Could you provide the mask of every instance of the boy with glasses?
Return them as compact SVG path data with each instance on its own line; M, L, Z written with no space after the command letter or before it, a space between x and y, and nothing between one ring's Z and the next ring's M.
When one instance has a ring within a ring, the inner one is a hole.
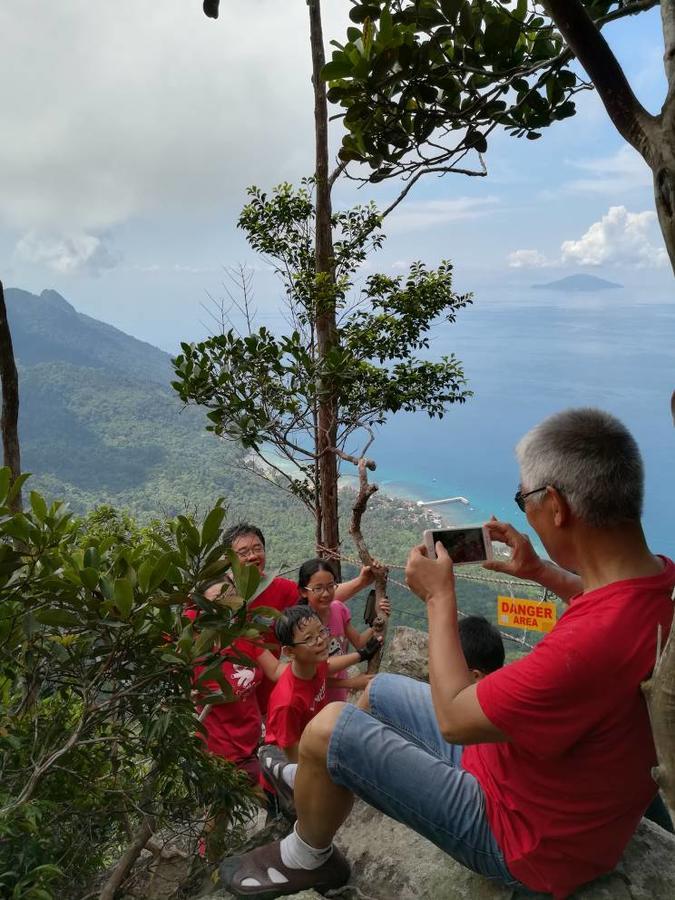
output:
M266 731L266 745L260 750L261 769L288 808L292 803L292 793L300 739L307 724L327 703L327 679L338 672L372 658L380 649L381 639L373 638L360 650L343 655L329 657L330 630L322 622L317 613L307 606L299 605L288 610L275 622L275 632L284 654L290 661L273 690L269 701Z

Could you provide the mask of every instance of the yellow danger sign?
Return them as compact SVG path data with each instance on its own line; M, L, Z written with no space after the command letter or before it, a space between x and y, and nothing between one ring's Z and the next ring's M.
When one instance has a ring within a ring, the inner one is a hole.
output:
M548 601L539 601L501 596L497 596L497 621L500 626L524 628L545 632L551 631L557 621L557 609L555 603Z

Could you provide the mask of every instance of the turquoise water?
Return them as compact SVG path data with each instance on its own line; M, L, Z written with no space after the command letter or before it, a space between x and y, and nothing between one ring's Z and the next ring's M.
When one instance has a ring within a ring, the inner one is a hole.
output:
M444 420L430 420L425 414L398 414L382 427L370 452L378 464L376 479L387 492L422 500L464 495L472 506L446 505L437 510L456 523L482 522L493 513L525 529L525 521L513 501L519 477L512 448L522 434L548 414L570 406L596 405L619 416L633 432L642 450L646 470L645 529L653 550L675 556L675 434L670 413L670 397L675 385L675 294L643 298L634 290L565 295L526 289L519 292L481 293L474 305L461 313L459 323L438 329L432 346L434 356L454 352L462 360L475 396L464 405L451 407Z

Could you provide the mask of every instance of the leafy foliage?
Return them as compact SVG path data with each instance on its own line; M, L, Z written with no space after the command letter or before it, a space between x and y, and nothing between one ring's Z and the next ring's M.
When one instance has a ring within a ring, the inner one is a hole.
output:
M470 303L470 296L452 292L452 266L444 260L436 271L416 262L407 276L370 275L356 297L352 297L356 272L369 253L382 245L379 214L373 204L334 213L333 217L335 278L323 280L316 276L313 243L314 210L309 180L298 189L282 183L270 196L254 187L249 190L250 201L238 220L252 247L270 259L283 283L294 326L292 333L276 337L264 326L243 335L231 328L199 344L182 344L182 353L173 361L177 378L173 385L182 400L207 406L210 430L258 453L263 459L270 444L295 467L295 474L279 471L295 494L313 509L317 494L316 409L325 391L338 399L337 446L342 450L353 432L384 422L388 414L403 410L426 410L430 416L442 417L448 404L464 401L469 396L460 364L452 354L434 362L415 355L429 349L429 331L436 321L454 322L457 311ZM318 350L315 326L324 304L336 305L339 315L337 342L322 354Z
M570 66L572 57L556 27L545 14L543 3L523 0L352 0L351 25L344 43L333 42L335 49L322 74L330 82L329 100L343 107L346 132L339 155L345 161L367 162L373 170L370 181L437 167L449 170L471 155L486 153L490 133L499 126L515 137L539 138L544 127L575 114L574 94L588 86ZM618 0L585 0L584 4L594 20L626 4Z
M156 826L167 820L193 829L207 807L231 812L234 825L251 799L245 780L232 766L203 752L192 698L194 662L207 666L202 678L219 682L221 657L214 648L229 646L240 634L255 640L266 626L248 614L246 602L264 587L257 572L225 557L221 537L225 511L220 501L200 526L181 515L159 528L140 529L123 516L99 514L88 522L74 519L60 502L49 503L33 490L25 513L12 513L8 505L17 482L10 488L9 469L0 469L0 880L3 896L40 899L77 892L91 873L114 860L142 819L151 819ZM240 595L224 605L205 600L199 586L231 567ZM181 615L188 601L200 608L199 629ZM227 697L219 695L208 702L222 702Z

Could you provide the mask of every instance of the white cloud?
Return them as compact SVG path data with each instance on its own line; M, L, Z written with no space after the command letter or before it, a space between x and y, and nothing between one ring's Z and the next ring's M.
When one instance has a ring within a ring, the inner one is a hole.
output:
M562 191L570 190L575 192L591 194L622 194L631 190L642 190L652 185L652 174L646 163L633 148L626 144L610 156L584 160L573 161L571 165L585 173L585 176L570 181L563 185Z
M591 266L610 264L643 268L665 265L667 261L666 251L662 244L656 223L657 218L655 212L647 211L636 213L628 212L624 206L615 206L610 208L600 221L594 222L578 240L566 240L561 245L562 263Z
M436 200L404 203L385 220L385 229L391 233L396 233L435 228L455 222L479 218L488 214L499 201L495 196L489 196L484 198L464 197L445 200Z
M44 266L62 275L70 275L84 271L92 275L98 275L104 270L118 266L119 259L106 245L101 238L91 234L51 235L40 234L36 232L29 232L20 239L15 248L15 255L20 260Z
M540 268L545 267L551 264L543 254L536 250L530 249L519 249L508 254L508 265L512 268Z
M313 168L310 69L306 4L263 0L227 0L218 22L205 18L198 0L117 0L113 3L72 0L47 3L42 0L0 3L0 33L4 37L0 61L0 103L3 139L0 143L0 223L20 232L39 230L55 233L93 233L132 219L175 213L232 215L245 200L243 187L258 179L266 186L310 172ZM326 33L342 34L346 9L343 4L326 4Z

